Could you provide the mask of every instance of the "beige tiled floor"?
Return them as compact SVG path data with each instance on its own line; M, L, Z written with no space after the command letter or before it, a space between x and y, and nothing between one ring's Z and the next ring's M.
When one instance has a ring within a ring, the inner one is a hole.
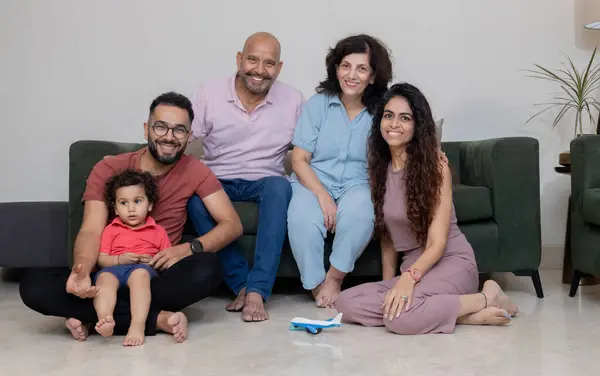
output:
M45 317L28 310L19 300L17 284L0 283L0 375L180 375L187 374L204 375L311 375L420 375L572 375L597 373L600 354L600 287L584 287L574 299L567 296L567 286L559 283L560 273L556 271L542 272L546 297L542 300L536 299L529 279L503 275L497 279L520 306L521 314L507 327L459 327L454 334L405 337L389 334L382 328L365 328L347 325L313 336L303 332L289 332L288 323L292 317L329 318L335 311L316 309L304 295L275 296L269 307L272 318L267 323L243 324L238 314L229 314L222 309L227 300L213 297L186 310L191 320L189 341L176 345L168 335L150 337L142 348L125 348L120 345L122 337L107 339L92 335L84 344L73 341L63 328L62 319Z

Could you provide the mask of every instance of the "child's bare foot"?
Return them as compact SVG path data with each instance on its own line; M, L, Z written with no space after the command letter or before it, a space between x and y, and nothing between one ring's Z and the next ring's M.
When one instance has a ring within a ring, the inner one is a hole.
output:
M88 330L87 326L83 325L81 321L74 318L70 318L65 321L65 325L72 335L75 340L81 341L85 341L88 336Z
M232 312L238 312L242 310L244 306L245 303L246 293L245 294L246 289L244 288L242 289L241 289L237 297L234 301L230 303L226 306L226 310Z
M95 327L96 332L102 336L112 336L115 325L115 324L114 320L112 316L106 316L106 317L98 321Z
M342 280L327 276L323 284L323 287L320 293L320 307L327 308L335 308L335 303L341 291Z
M145 328L145 323L142 322L141 324L131 323L127 334L123 344L125 346L139 346L144 343L145 335L144 336Z
M173 334L173 336L177 342L184 342L187 338L187 324L188 324L186 316L182 312L172 313L174 312L161 311L159 315L157 321L157 327L165 332Z
M509 314L503 309L498 308L494 307L488 307L480 311L472 314L466 315L458 320L458 323L462 324L471 325L491 325L498 326L508 324L510 321Z
M246 295L245 303L242 314L242 319L247 322L251 321L253 322L264 321L268 319L268 315L265 310L263 298L259 293L251 292Z
M501 288L495 281L491 280L487 280L484 284L482 291L486 296L487 298L488 307L494 307L499 308L506 311L512 316L516 315L519 311L517 305L513 303L511 299L505 294Z

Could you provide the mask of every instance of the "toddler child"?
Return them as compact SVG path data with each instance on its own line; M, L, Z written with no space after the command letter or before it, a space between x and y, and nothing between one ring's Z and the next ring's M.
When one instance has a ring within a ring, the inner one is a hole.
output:
M114 211L116 217L105 229L102 235L98 263L100 269L94 276L94 283L98 288L98 292L94 299L94 306L99 319L94 329L103 336L112 336L115 323L113 317L118 288L129 287L130 297L131 323L124 342L124 346L138 346L144 343L145 322L147 318L151 300L150 279L158 275L156 271L147 264L158 252L171 246L166 230L155 222L149 215L158 199L158 189L151 175L133 170L127 170L114 176L107 182L105 195L109 211Z

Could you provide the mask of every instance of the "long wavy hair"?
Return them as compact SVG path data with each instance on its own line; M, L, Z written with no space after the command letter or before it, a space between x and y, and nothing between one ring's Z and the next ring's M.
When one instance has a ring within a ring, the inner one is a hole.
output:
M402 97L407 100L413 114L414 131L413 136L406 149L408 158L405 167L407 214L411 224L411 230L420 244L425 246L429 227L433 219L435 211L439 203L442 180L442 167L440 163L439 150L436 134L435 124L428 101L418 88L407 83L399 83L392 86L384 95L377 107L373 120L368 142L368 163L369 177L372 188L372 197L375 209L375 230L377 235L381 237L389 234L384 221L383 207L386 190L387 173L391 163L392 157L390 147L382 136L380 127L385 107L390 100L395 97Z

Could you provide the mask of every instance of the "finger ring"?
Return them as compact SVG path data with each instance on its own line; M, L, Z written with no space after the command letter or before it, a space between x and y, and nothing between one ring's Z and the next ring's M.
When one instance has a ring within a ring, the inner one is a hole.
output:
M408 300L408 297L406 296L402 296L401 299L405 302L409 301Z

